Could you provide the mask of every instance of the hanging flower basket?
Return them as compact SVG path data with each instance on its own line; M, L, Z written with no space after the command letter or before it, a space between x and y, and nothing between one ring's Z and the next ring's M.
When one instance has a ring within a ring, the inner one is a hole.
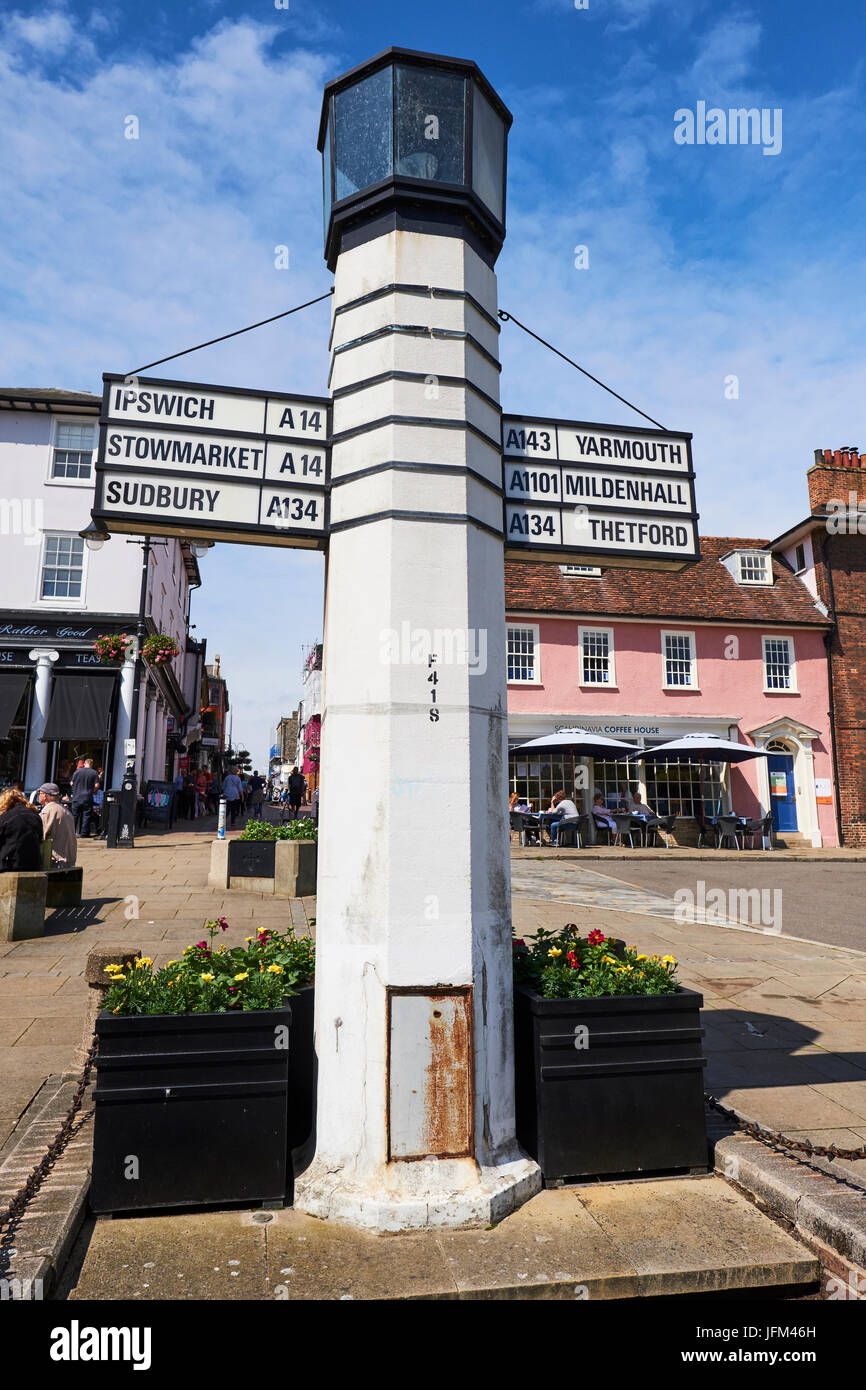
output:
M99 635L93 645L93 649L102 664L121 664L124 660L128 649L132 646L133 638L129 634L117 633L118 634Z
M179 654L180 649L173 637L160 633L149 636L143 644L142 653L146 662L153 666L163 665L168 663Z

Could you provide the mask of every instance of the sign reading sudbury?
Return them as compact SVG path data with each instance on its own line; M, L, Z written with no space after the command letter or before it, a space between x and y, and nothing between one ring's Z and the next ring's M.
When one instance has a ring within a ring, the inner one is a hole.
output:
M679 569L699 558L690 434L626 428L573 421L502 416L506 559L547 560L577 564Z
M105 374L93 513L113 530L157 534L183 534L193 538L249 541L322 548L328 533L330 434L330 402L326 399L271 393L265 395L237 388L143 378L131 379Z

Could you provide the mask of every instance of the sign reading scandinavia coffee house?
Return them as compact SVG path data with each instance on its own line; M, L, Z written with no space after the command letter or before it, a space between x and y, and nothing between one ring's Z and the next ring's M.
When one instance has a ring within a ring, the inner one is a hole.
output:
M329 527L331 408L329 399L276 393L260 394L239 388L105 374L94 516L117 530L325 549ZM690 434L529 417L502 416L503 520L506 558L677 570L699 558Z

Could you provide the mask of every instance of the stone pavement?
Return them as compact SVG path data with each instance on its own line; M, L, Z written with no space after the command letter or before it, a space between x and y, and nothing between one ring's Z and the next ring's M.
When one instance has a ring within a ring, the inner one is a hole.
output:
M638 942L642 949L678 957L682 981L704 993L708 1088L724 1103L770 1127L817 1142L855 1148L866 1142L866 954L765 933L753 928L675 922L673 900L662 891L640 889L593 864L592 870L571 860L519 856L514 861L514 922L521 935L540 925L556 929L569 920ZM256 894L218 893L206 887L210 842L216 826L212 818L168 833L153 832L138 840L134 849L108 851L101 841L81 843L86 899L82 909L50 916L44 939L0 945L0 1147L49 1075L58 1078L73 1071L85 1013L87 988L83 975L86 953L96 945L137 946L161 963L201 936L204 919L225 914L232 926L225 940L235 945L259 925L283 926L290 919L302 930L315 912L314 899L287 902ZM866 1187L866 1162L838 1162L834 1167Z
M728 1107L772 1129L822 1145L859 1149L866 1140L866 953L769 933L757 927L674 921L675 902L658 892L642 890L598 872L567 862L521 860L513 866L513 920L518 934L531 935L540 925L551 931L573 920L584 933L594 926L649 953L672 954L679 962L679 979L704 994L706 1088ZM836 1160L831 1169L866 1187L866 1160ZM815 1158L816 1165L830 1169L829 1161Z
M308 931L308 917L314 916L314 899L285 901L261 894L218 892L206 886L211 842L217 821L212 817L189 823L167 833L153 832L137 837L134 849L109 851L102 840L79 841L79 863L84 866L84 901L81 908L49 913L43 938L0 945L0 1155L24 1111L49 1076L74 1075L75 1050L81 1039L89 990L83 978L86 955L96 946L138 947L158 964L164 964L201 936L204 920L225 915L231 926L222 939L229 946L240 944L258 926L284 927L291 920L299 931Z
M378 1235L311 1218L293 1210L205 1212L95 1221L82 1269L74 1269L60 1295L76 1300L503 1299L602 1299L728 1292L738 1290L810 1293L820 1274L813 1253L784 1232L719 1177L603 1185L543 1192L492 1229Z

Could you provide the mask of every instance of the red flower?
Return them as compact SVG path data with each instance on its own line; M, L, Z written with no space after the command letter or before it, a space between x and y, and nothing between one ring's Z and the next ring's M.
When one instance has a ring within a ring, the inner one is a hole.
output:
M590 945L602 945L606 939L603 933L598 929L594 929L589 932L587 939Z
M567 959L570 966L575 969L579 969L579 959L574 951L569 951L567 954Z
M521 947L525 947L525 939L513 939L512 944L513 948Z

